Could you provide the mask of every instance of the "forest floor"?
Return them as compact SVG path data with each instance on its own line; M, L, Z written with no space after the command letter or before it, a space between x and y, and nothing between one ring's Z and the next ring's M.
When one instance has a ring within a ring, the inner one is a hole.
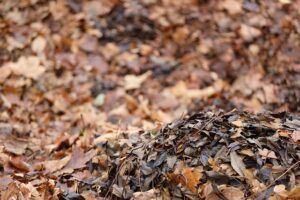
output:
M91 200L103 198L138 199L178 198L205 199L300 199L299 179L300 136L300 98L300 0L259 1L245 0L95 0L91 1L69 0L50 1L44 0L8 0L0 3L0 190L2 199L83 199ZM169 150L171 145L177 150Z

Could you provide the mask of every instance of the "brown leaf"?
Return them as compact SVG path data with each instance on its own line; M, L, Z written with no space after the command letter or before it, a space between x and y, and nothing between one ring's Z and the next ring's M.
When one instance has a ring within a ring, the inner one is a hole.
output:
M14 167L22 171L29 172L31 167L30 166L29 164L23 161L18 157L11 157L9 161L10 164Z
M242 13L243 9L242 11L242 1L238 0L225 0L220 3L221 8L222 8L229 12L229 14L233 15L237 14Z
M133 193L133 198L131 199L136 200L145 200L145 199L149 200L153 200L162 199L159 196L160 191L156 189L152 189L144 192L137 192Z
M245 24L242 24L240 28L239 33L241 36L245 41L250 42L254 39L262 35L261 31L259 29L249 26Z
M184 186L192 192L196 193L197 191L197 187L199 183L199 181L202 177L203 176L202 171L203 171L202 168L192 168L183 166L183 163L177 163L176 168L174 173L170 173L167 175L171 181L172 183L173 181L177 184L180 184Z
M10 139L6 139L6 141L4 143L5 150L16 155L23 155L21 154L25 153L25 151L28 145L28 141L26 140L24 140L16 138L8 138Z
M97 150L95 149L93 149L85 153L84 154L84 150L80 148L75 148L72 154L71 158L65 167L66 169L68 168L75 169L79 169L85 167L87 162L91 160L97 153Z
M135 89L140 88L142 83L151 75L151 72L149 71L139 76L131 75L126 75L124 79L125 83L124 84L124 88L127 90Z
M2 83L8 78L11 73L11 69L7 66L9 65L2 65L4 66L0 67L0 83Z
M294 131L291 135L292 138L294 142L296 142L300 141L300 131Z
M40 36L39 36L35 38L32 42L31 46L32 50L36 53L40 53L45 49L46 45L46 39L44 37Z
M262 157L266 159L267 158L272 158L276 159L277 157L274 152L265 148L263 149L258 149L259 153Z
M246 169L244 164L240 156L234 151L233 150L230 154L231 164L232 168L241 176L243 177L244 175L244 170Z
M230 187L224 186L226 187L220 188L220 190L223 194L228 200L243 200L245 199L243 191L242 192L239 188L228 186Z
M46 170L47 170L51 173L52 173L61 169L70 161L71 157L71 155L69 155L61 159L57 160L44 161L43 164L45 166Z
M40 63L39 57L33 56L26 57L23 56L19 58L17 62L8 64L13 73L17 75L21 75L26 77L27 78L38 79L45 71L44 65L43 67Z

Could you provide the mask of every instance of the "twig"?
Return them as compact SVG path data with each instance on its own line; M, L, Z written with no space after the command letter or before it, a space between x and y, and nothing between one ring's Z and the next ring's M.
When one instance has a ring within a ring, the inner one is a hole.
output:
M300 160L298 161L291 166L283 173L278 177L271 183L261 192L263 192L269 188L277 181L283 177L285 175L292 169L300 163Z
M278 177L271 183L268 185L266 189L267 189L271 186L277 181L285 175L286 175L287 171L288 172L300 163L300 160L298 161L291 166L283 173Z

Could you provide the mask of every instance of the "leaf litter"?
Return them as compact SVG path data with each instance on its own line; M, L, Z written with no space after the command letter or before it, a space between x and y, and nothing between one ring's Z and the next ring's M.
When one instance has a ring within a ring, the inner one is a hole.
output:
M101 198L130 199L299 199L299 143L300 113L299 64L299 1L252 1L228 0L224 1L170 0L87 1L68 0L54 1L33 0L29 1L6 1L0 3L0 167L0 199L97 199ZM230 111L235 108L251 112Z

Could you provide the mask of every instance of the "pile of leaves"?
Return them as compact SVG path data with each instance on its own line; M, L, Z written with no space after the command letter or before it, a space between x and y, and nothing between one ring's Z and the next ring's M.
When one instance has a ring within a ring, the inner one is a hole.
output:
M199 113L179 119L156 130L134 133L117 133L105 134L91 139L93 144L87 147L83 146L79 135L66 139L52 151L50 160L39 162L32 166L17 157L8 157L1 153L1 159L7 159L7 165L3 166L6 173L16 169L20 173L12 173L1 178L1 187L7 187L6 191L1 193L3 199L16 198L55 199L100 199L205 199L210 200L277 199L300 199L300 118L286 113L274 113L254 115L246 112L234 111L226 113L222 112L216 113L209 112ZM21 139L5 142L6 149L20 155L24 145L14 149L14 143L23 144ZM27 144L26 152L33 147ZM71 147L72 152L65 151Z
M209 199L264 199L295 199L300 198L300 180L299 176L300 162L300 118L291 116L285 113L262 115L253 115L246 113L233 111L229 113L198 113L189 117L172 122L161 129L152 137L144 135L143 139L134 143L132 148L128 149L123 156L112 162L109 174L108 184L100 188L111 195L127 200L138 192L145 192L156 187L160 192L160 197L171 197L175 199L192 199L196 198ZM153 200L156 192L151 191Z
M236 147L230 148L222 160L208 153L209 161L202 160L206 157L196 150L200 161L192 161L193 143L182 136L180 131L171 137L175 147L174 152L160 153L157 141L167 131L179 128L173 124L175 120L187 114L201 111L228 112L234 108L258 113L266 111L279 112L285 111L298 115L300 111L300 45L299 0L258 1L248 0L80 0L7 0L0 3L0 198L74 199L81 198L92 200L98 197L139 198L150 199L155 195L192 196L201 197L210 191L240 190L245 197L256 196L280 189L285 192L279 195L293 197L292 186L276 181L277 174L271 176L270 180L259 179L255 169L270 167L270 163L282 166L273 173L287 170L286 176L292 177L291 172L296 172L294 149L287 154L286 165L282 164L280 154L275 150L262 146L251 151L256 155L266 154L274 158L265 157L249 172L245 154ZM283 128L271 127L280 138L275 143L281 148L298 142L298 133L292 130L297 128L286 125L291 119L286 116L279 116ZM250 143L240 141L248 130L243 124L239 127L231 127L238 130L237 137L218 142L213 139L222 133L208 133L206 141L215 146L213 153L224 143L241 142L237 146L242 149ZM218 184L207 181L209 176L204 172L208 170L226 174L240 181L241 185ZM235 174L236 167L230 171L232 155L242 160L247 172ZM215 130L221 126L215 123L226 124L226 116L218 115L210 124ZM187 179L192 173L196 178L188 187L181 174ZM260 185L249 183L251 172ZM158 171L147 171L157 159L155 167ZM208 129L208 125L200 129L201 137L205 138L202 132ZM245 194L247 187L258 188ZM189 120L185 119L178 124L188 124ZM173 121L172 127L161 127ZM205 142L203 152L210 150ZM191 167L196 167L196 175L191 172ZM204 122L212 117L203 115ZM163 138L161 144L168 147ZM166 164L165 156L168 164L175 162L174 166ZM157 130L144 134L146 130ZM263 120L258 117L258 124Z

